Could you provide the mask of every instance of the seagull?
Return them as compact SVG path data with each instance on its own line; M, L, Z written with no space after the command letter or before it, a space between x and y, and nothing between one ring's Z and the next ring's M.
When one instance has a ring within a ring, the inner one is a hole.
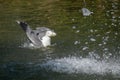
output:
M29 25L25 22L20 21L16 21L21 27L25 32L29 40L32 45L39 48L42 47L47 47L51 45L51 37L56 36L56 33L52 30L48 28L44 27L37 27L35 30L31 29Z

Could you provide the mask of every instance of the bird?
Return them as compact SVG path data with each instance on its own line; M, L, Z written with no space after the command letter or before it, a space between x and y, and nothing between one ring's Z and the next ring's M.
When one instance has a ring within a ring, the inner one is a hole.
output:
M38 48L51 46L51 37L56 36L56 32L55 34L54 30L52 30L46 27L38 27L34 30L31 28L30 27L26 22L20 21L16 21L21 27L26 34L28 38L28 39L32 45L33 46Z

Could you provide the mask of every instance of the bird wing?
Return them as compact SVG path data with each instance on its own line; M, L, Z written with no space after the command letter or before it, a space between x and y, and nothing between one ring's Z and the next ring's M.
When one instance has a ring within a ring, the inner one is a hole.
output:
M31 33L27 33L27 36L34 45L38 46L42 46L42 43L38 36L37 37L36 32L32 31Z

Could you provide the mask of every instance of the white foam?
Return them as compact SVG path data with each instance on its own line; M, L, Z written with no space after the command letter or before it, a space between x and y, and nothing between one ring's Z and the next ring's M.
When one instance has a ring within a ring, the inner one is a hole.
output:
M46 69L54 71L54 72L65 73L71 74L72 73L79 73L94 74L102 75L109 74L115 75L119 76L118 75L120 76L120 64L116 63L118 62L113 62L112 60L108 62L105 60L100 60L102 61L90 58L86 58L72 57L63 57L65 58L58 59L50 60L43 64L42 63L42 67L44 67Z
M34 49L41 48L39 46L35 46L35 45L29 42L26 42L20 45L22 46L19 47L23 48Z

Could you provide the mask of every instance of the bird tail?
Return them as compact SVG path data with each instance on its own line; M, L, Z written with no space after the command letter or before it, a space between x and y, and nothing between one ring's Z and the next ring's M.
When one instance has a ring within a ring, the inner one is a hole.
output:
M27 23L19 21L16 21L21 27L25 32L29 29L30 29L29 25Z

